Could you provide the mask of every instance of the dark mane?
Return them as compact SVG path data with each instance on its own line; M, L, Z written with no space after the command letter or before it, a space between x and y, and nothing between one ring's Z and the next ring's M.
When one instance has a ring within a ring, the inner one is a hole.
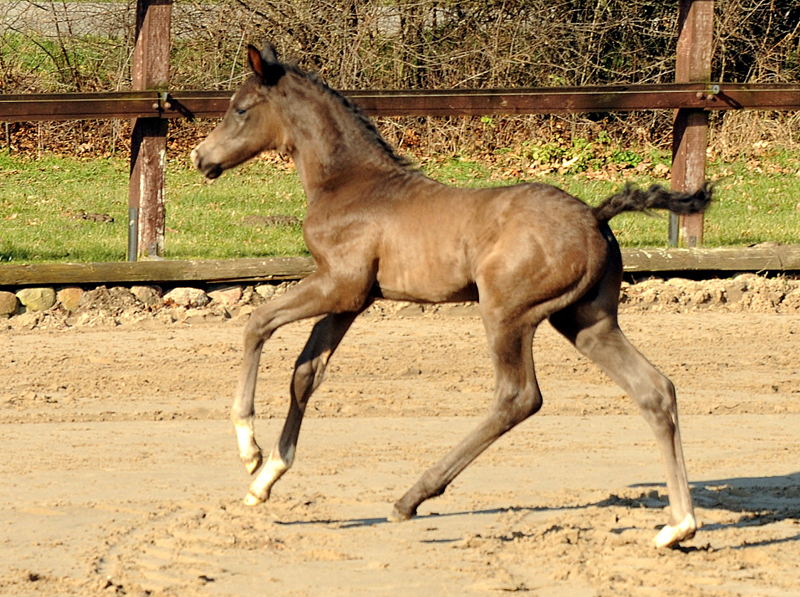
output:
M383 150L386 155L391 161L404 168L413 169L413 162L405 157L397 154L394 149L382 136L374 124L358 105L345 96L325 84L317 73L306 73L294 64L284 64L284 67L301 77L306 79L313 83L326 95L330 96L344 107L353 117L355 122L367 139Z

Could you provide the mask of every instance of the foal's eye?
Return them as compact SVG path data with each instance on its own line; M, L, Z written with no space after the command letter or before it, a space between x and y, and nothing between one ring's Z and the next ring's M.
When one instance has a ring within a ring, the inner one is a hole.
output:
M236 114L240 116L245 114L246 113L246 109L240 108L236 108L235 111Z

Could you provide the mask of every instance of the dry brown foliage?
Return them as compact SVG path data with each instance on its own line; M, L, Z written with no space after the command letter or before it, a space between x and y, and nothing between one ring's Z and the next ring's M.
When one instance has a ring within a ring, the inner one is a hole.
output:
M214 3L176 1L173 9L171 82L174 89L233 89L247 76L243 55L247 43L271 40L285 59L296 59L304 70L317 71L330 86L339 89L428 89L598 85L625 82L658 83L674 81L678 3L632 0L397 0L390 2L370 0L222 0ZM119 3L3 2L0 12L0 93L114 90L129 88L134 0ZM581 137L591 139L601 129L628 143L668 146L671 126L670 113L649 113L481 118L424 118L382 119L381 126L390 141L414 153L491 151L500 147L514 147L526 140ZM800 78L800 5L794 0L716 0L713 79L734 82L797 82ZM85 123L10 124L0 139L20 151L62 151L104 154L127 149L127 123ZM800 139L797 114L750 113L721 114L712 118L711 144L716 154L733 155L762 141L792 146ZM172 125L172 146L182 149L207 132L209 123Z

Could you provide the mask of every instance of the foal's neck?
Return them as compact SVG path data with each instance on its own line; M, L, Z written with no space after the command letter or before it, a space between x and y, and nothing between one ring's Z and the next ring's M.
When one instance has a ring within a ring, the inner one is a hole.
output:
M287 135L287 149L294 161L310 204L319 196L333 192L358 178L363 181L367 177L383 178L405 172L406 168L386 148L377 133L366 128L354 111L332 92L321 87L311 81L303 79L294 84L300 86L295 94L287 93L283 110Z

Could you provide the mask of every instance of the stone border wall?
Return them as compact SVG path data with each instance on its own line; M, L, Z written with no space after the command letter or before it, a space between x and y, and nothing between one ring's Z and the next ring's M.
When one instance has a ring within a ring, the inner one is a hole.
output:
M86 289L77 286L26 288L16 292L0 291L0 329L18 329L116 326L149 322L159 324L186 324L229 320L246 317L257 307L285 291L296 282L283 282L278 284L212 286L208 287L176 287L165 291L159 286L102 286ZM800 280L782 277L769 278L751 274L743 274L732 278L697 281L678 278L664 279L653 278L634 284L623 283L619 311L643 311L677 313L710 311L727 313L746 312L784 314L800 314ZM367 312L372 315L409 317L437 314L455 316L478 316L477 304L471 303L425 305L403 302L378 301Z

